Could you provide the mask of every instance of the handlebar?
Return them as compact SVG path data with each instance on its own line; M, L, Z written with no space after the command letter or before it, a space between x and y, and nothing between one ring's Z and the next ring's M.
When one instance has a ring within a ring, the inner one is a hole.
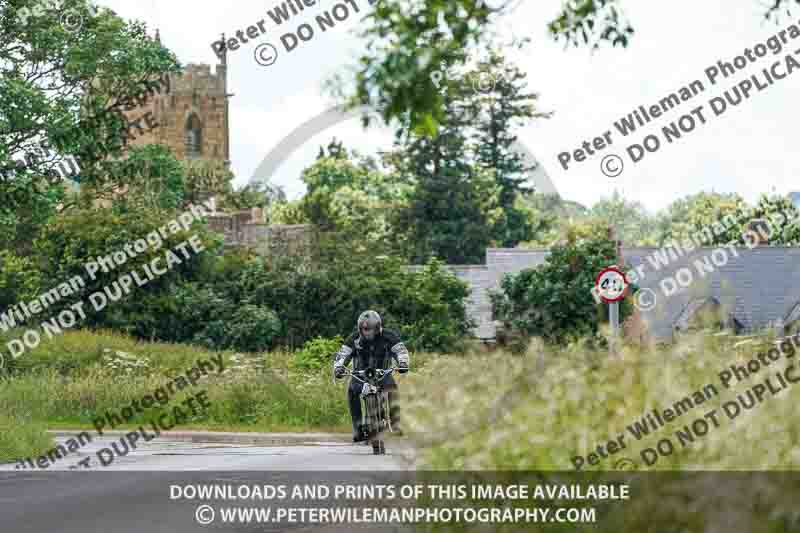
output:
M388 369L372 369L350 372L357 375L367 375L369 370L374 370L378 375L380 377L387 375L396 369L396 367L392 367Z
M400 369L397 367L392 367L388 369L372 369L357 371L352 371L345 367L345 375L349 375L354 378L363 383L367 383L365 380L360 378L359 376L364 377L368 377L367 374L370 370L374 371L379 381L383 380L387 376L391 374L394 371ZM335 382L335 375L334 377L334 384Z
M361 382L365 382L365 380L359 378L359 376L369 378L368 373L370 370L374 371L379 382L398 368L393 367L388 369L371 369L359 371L350 371L347 369L345 369L350 375Z

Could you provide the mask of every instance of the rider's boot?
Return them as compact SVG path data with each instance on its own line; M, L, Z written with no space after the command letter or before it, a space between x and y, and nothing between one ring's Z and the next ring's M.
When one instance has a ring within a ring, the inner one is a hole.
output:
M353 443L357 443L362 442L366 444L368 440L365 436L364 432L359 424L354 426L353 431Z

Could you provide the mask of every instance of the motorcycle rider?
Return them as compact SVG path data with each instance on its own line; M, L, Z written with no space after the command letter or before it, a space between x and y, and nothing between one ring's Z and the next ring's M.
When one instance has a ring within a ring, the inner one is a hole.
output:
M368 368L379 369L389 369L393 358L397 360L399 372L405 374L409 369L409 352L396 332L383 327L380 315L376 311L366 310L358 318L356 331L351 334L335 355L334 366L334 375L338 380L344 376L346 367L352 359L354 371L364 370ZM360 381L351 378L348 390L348 401L353 427L353 441L358 442L365 439L359 428L362 417L360 395L363 385ZM395 404L397 386L392 375L387 375L382 382L389 395L390 417L393 428L398 420L398 409Z

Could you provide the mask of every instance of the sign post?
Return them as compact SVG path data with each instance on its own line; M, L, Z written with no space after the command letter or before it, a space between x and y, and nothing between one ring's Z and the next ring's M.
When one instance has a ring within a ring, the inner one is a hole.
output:
M623 299L627 293L629 285L623 272L615 266L611 266L601 271L596 278L596 290L601 299L609 304L609 319L611 330L611 339L609 345L609 349L611 354L615 353L614 346L620 330L619 313L619 301Z
M619 331L620 327L619 322L619 301L609 302L609 318L611 327L612 335L615 338L619 336Z

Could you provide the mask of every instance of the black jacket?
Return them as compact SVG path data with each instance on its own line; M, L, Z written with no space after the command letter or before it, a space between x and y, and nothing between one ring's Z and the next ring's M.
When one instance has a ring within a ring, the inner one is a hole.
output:
M334 366L340 365L347 366L352 359L354 371L364 370L368 368L377 368L386 369L391 367L392 358L397 360L399 364L409 365L409 353L399 336L394 330L383 329L382 333L370 342L359 336L358 331L354 331L335 354Z

